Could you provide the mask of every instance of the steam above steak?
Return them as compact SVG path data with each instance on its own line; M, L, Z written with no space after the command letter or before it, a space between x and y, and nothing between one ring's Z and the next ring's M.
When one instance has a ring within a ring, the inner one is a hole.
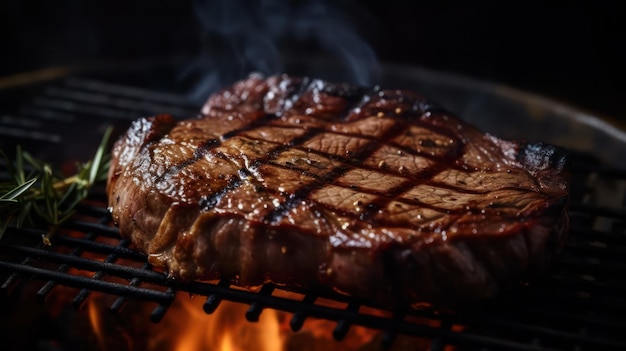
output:
M282 75L264 79L256 75L210 97L202 111L202 117L178 122L166 115L137 120L115 145L108 184L109 203L120 232L148 254L150 263L167 269L170 275L180 280L233 278L238 285L249 287L267 282L311 288L327 288L387 304L427 302L447 303L486 298L541 268L562 243L568 223L566 209L568 186L563 170L565 158L558 149L547 145L505 141L483 133L429 103L423 97L411 91L363 89L348 85Z

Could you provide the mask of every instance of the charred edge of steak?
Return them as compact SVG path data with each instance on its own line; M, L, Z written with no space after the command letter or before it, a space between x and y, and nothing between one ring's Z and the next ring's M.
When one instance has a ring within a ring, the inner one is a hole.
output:
M163 114L151 117L138 119L132 122L129 128L114 144L112 150L112 157L108 175L107 192L111 194L111 188L115 183L122 171L138 154L142 148L149 144L157 141L164 137L176 124L176 120L171 115Z
M543 190L547 193L554 193L563 192L563 188L568 186L570 179L570 160L568 151L559 147L541 142L534 143L520 143L517 159L519 162L535 174ZM569 217L568 213L569 201L569 191L564 191L565 195L558 197L543 211L541 215L550 218L556 218L559 220L556 227L561 229L550 236L548 243L550 252L557 252L561 250L565 244L566 234L569 230ZM565 179L566 183L561 182Z
M568 158L568 154L566 150L558 147L540 142L535 143L521 143L518 151L517 160L534 172L549 171L555 173L559 173L565 170Z

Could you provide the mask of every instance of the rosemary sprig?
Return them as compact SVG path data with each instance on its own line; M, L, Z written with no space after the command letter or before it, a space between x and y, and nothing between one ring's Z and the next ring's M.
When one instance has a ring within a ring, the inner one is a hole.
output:
M66 178L58 172L53 172L51 165L35 158L19 146L16 149L16 159L12 160L0 149L0 155L4 160L10 180L0 183L0 240L10 224L20 228L25 224L32 225L43 222L47 225L47 231L42 236L43 243L50 246L50 239L58 230L63 222L69 219L75 212L76 206L87 197L89 191L93 184L106 179L110 161L110 156L107 150L112 128L108 128L105 132L93 159L87 162L77 165L77 173Z

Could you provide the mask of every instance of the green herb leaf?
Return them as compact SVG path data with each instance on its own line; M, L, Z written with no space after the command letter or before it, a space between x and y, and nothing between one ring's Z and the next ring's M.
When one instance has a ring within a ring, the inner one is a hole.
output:
M109 127L105 132L101 142L98 148L95 156L91 164L91 167L89 175L89 184L93 184L97 179L102 167L102 163L105 153L106 146L112 131Z
M37 178L33 178L23 183L12 189L6 193L0 196L0 201L18 202L17 198L29 189L37 180Z
M113 128L107 128L93 159L78 166L78 173L69 177L63 177L48 164L34 157L19 146L16 149L16 155L13 161L0 149L0 156L3 160L11 180L4 182L0 182L0 239L10 225L14 225L19 228L26 223L30 224L44 222L49 226L46 234L41 235L45 245L50 244L50 238L60 228L61 224L71 218L75 212L75 208L86 198L92 185L97 182L106 179L110 162L110 156L107 151L108 144ZM27 175L26 169L32 169Z

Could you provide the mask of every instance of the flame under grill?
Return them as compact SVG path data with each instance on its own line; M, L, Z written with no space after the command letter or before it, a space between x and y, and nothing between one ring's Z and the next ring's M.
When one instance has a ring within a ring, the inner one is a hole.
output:
M332 293L300 291L281 287L268 284L253 292L230 287L230 281L181 283L168 279L163 272L152 270L144 255L131 248L128 240L120 238L106 209L106 197L102 188L96 190L53 240L52 248L40 244L41 231L29 228L22 229L10 228L0 243L0 289L7 293L28 279L44 282L37 294L43 300L59 285L78 288L72 304L78 308L94 290L118 297L108 308L118 312L128 301L149 301L156 305L149 319L155 323L161 320L180 291L206 297L204 309L207 314L215 311L223 299L250 305L245 317L250 321L257 321L264 308L270 308L294 313L290 323L293 330L298 330L306 318L321 318L336 321L333 337L343 339L351 325L361 325L385 331L383 343L391 344L398 333L430 338L432 350L442 350L448 345L486 350L499 349L540 350L563 349L571 350L626 349L626 200L626 172L603 165L589 157L574 153L572 159L571 230L566 247L547 276L528 286L520 286L474 310L451 312L410 309L384 312L367 302ZM45 87L13 113L0 116L0 145L3 149L18 142L34 153L63 160L64 147L93 145L104 127L111 124L124 128L136 117L158 113L170 113L181 118L195 115L199 108L181 96L157 92L82 78L68 78ZM333 300L344 307L329 306L320 300Z

